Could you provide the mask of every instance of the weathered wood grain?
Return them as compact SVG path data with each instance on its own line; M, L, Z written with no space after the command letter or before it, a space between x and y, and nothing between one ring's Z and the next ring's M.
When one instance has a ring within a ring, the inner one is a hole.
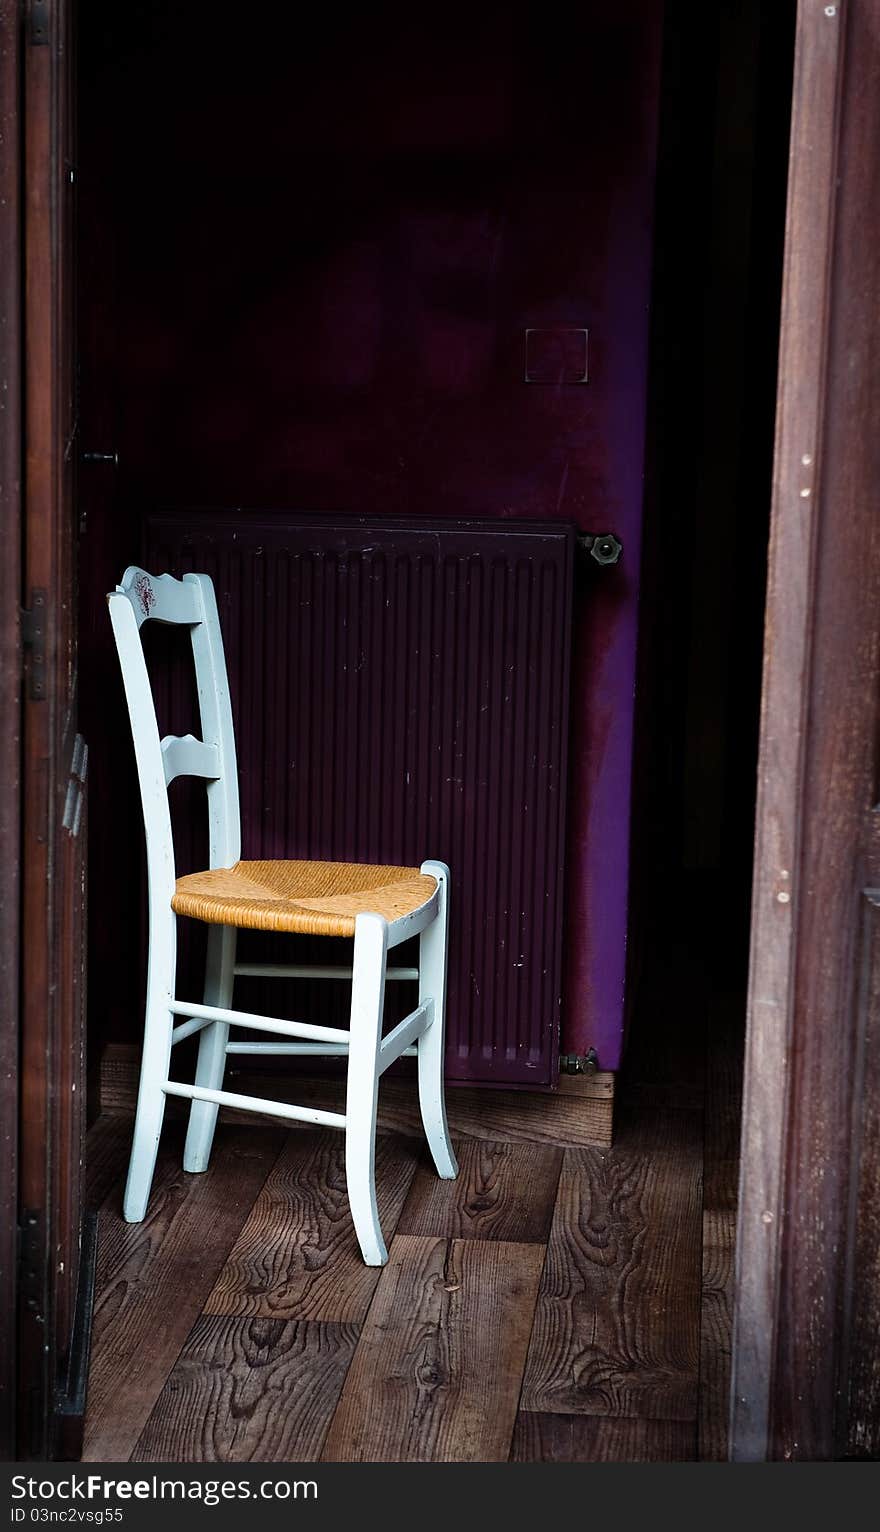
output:
M703 1016L717 1057L709 1057L706 1151L711 1187L723 1206L702 1211L700 1192L703 1149L701 1089L691 1082L630 1086L621 1106L617 1148L609 1152L511 1138L457 1137L461 1171L457 1183L440 1183L414 1135L381 1134L377 1144L377 1185L392 1256L383 1272L362 1266L351 1229L344 1184L342 1135L303 1127L292 1129L264 1181L250 1187L251 1206L230 1238L184 1327L168 1345L166 1308L179 1300L160 1279L154 1289L161 1360L126 1446L140 1461L371 1461L668 1461L723 1458L726 1423L737 1088L736 1007ZM99 1126L92 1174L113 1179L125 1169L130 1123L117 1115ZM156 1196L167 1198L180 1180L177 1142L163 1156ZM242 1126L238 1142L265 1141L265 1128ZM109 1328L96 1336L97 1352L119 1340ZM122 1442L109 1436L107 1450L89 1454L107 1459ZM321 1087L340 1098L342 1081Z
M379 1268L364 1266L352 1224L345 1182L343 1134L330 1130L309 1130L290 1132L283 1151L262 1190L205 1303L205 1313L358 1323L364 1318L379 1277ZM417 1151L412 1141L397 1135L380 1135L376 1147L376 1181L379 1212L386 1240L390 1240L418 1163Z
M664 1084L634 1083L628 1080L625 1086L626 1114L631 1117L635 1111L650 1113L669 1109L702 1112L705 1099L705 1087L701 1084Z
M138 1045L131 1043L107 1043L101 1052L98 1075L98 1091L101 1116L112 1115L133 1116L137 1097L139 1067L141 1050ZM166 1113L175 1116L181 1115L181 1105L186 1105L174 1097L167 1102Z
M19 987L21 852L21 742L19 726L22 686L20 657L23 452L24 446L22 398L24 381L21 288L22 276L22 129L17 108L20 97L25 40L18 8L0 8L0 94L5 152L0 160L0 332L3 336L0 377L3 408L0 412L0 515L4 552L0 567L0 716L6 721L0 737L0 863L5 886L0 904L0 1148L3 1170L0 1176L0 1268L4 1273L5 1322L0 1327L0 1456L11 1461L15 1450L16 1376L16 1335L11 1317L17 1307L18 1219L17 1159L19 1122Z
M182 1136L175 1130L162 1150L146 1219L140 1224L124 1224L115 1197L102 1209L98 1241L98 1263L84 1457L85 1461L126 1461L234 1240L280 1150L283 1134L276 1130L219 1130L209 1172L190 1176L181 1171Z
M120 1186L126 1174L132 1138L132 1119L102 1113L88 1131L86 1139L86 1206L93 1209L100 1207L115 1187Z
M507 1461L544 1253L541 1245L494 1241L464 1241L397 1235L358 1344L322 1454L323 1461Z
M705 1112L701 1313L700 1320L700 1367L698 1425L698 1454L701 1461L726 1461L728 1455L733 1287L741 1120L742 1074L744 1035L742 998L738 996L719 995L714 1006L707 1060L707 1086Z
M204 1316L197 1321L155 1405L131 1458L136 1461L169 1462L305 1462L317 1460L357 1342L358 1327L317 1322Z
M692 1425L685 1422L636 1418L569 1415L521 1411L517 1417L510 1457L515 1462L673 1462L693 1461L695 1454L695 1431Z
M449 1090L447 1102L450 1128L457 1135L500 1141L542 1143L558 1146L610 1145L612 1140L615 1079L614 1073L602 1072L590 1077L560 1076L558 1089L551 1093L494 1090L490 1091L460 1087ZM416 1134L422 1133L415 1102L406 1082L388 1081L385 1087L389 1127L394 1115L407 1119ZM380 1118L382 1110L382 1094L380 1090Z
M561 1076L556 1092L538 1092L452 1087L447 1090L447 1106L450 1128L456 1135L500 1141L544 1143L562 1146L609 1146L612 1141L615 1075L607 1071L590 1076ZM227 1088L330 1110L344 1110L344 1077L312 1078L238 1072L227 1075ZM101 1111L117 1114L133 1113L137 1090L138 1050L131 1044L116 1044L105 1048L100 1067ZM378 1120L380 1129L423 1138L415 1078L384 1077L380 1086ZM220 1120L242 1123L267 1119L221 1108ZM176 1111L175 1102L169 1102L169 1112Z
M734 1252L736 1217L735 1210L703 1212L703 1264L700 1333L700 1370L698 1426L698 1454L701 1461L726 1461L728 1454L728 1429L731 1358L731 1340Z
M880 563L876 501L880 375L877 368L880 197L877 5L800 0L797 13L759 756L744 1105L742 1200L738 1227L731 1454L736 1461L829 1459L840 1451L842 1372L851 1183L852 1083L858 1081L857 1028L853 1025L858 881L866 859L865 829L876 801L877 666Z
M610 1152L566 1150L523 1388L522 1407L531 1411L640 1416L687 1421L695 1420L699 1349L701 1210L701 1116L695 1112L650 1113L622 1133L619 1146Z
M460 1173L456 1181L440 1180L427 1154L422 1158L397 1226L400 1234L440 1236L450 1238L491 1239L518 1242L546 1242L551 1224L563 1152L552 1146L520 1143L496 1143L480 1139L463 1139L455 1141Z

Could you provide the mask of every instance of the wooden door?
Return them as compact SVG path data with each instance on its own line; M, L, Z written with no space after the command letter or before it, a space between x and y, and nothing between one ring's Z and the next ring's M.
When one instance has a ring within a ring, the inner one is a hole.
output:
M0 1459L10 1459L14 1450L16 1403L16 1351L14 1322L17 1268L17 1196L20 882L19 873L20 802L20 697L21 675L20 628L21 469L20 406L21 321L19 127L19 32L17 3L0 2L0 105L4 151L0 156L0 392L0 528L4 556L0 560L0 780L0 1092L0 1348Z
M880 0L800 0L796 50L764 676L735 1308L731 1438L733 1458L805 1460L880 1456L880 685L880 434Z
M74 353L73 255L75 172L72 96L73 30L70 0L31 1L24 9L19 80L21 107L23 433L22 608L21 992L20 1109L18 1200L20 1250L17 1348L18 1404L17 1457L30 1458L77 1454L76 1418L81 1406L82 1314L76 1315L82 1245L81 1182L84 1115L84 1033L85 791L87 748L77 730L77 682L74 481L77 446Z

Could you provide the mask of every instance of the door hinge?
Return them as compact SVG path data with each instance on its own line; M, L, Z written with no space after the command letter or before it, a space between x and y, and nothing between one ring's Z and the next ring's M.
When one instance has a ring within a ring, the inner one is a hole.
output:
M47 594L45 589L35 589L31 591L30 608L21 610L21 634L23 650L29 662L29 694L32 700L44 700L46 696L46 630Z
M88 767L88 745L78 732L75 737L62 822L63 827L73 837L77 836L81 824L83 800Z
M49 41L49 0L29 0L27 8L27 30L28 42L30 46L47 46Z
M576 1074L591 1075L597 1072L598 1066L598 1058L595 1048L590 1048L585 1055L569 1054L561 1054L559 1062L560 1074Z
M39 1322L44 1320L45 1294L45 1244L43 1215L37 1211L27 1211L22 1215L18 1232L19 1266L19 1286L20 1300L23 1308Z

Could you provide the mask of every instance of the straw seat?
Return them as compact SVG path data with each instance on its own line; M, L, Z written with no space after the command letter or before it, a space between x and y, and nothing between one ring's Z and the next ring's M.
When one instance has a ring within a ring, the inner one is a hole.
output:
M419 910L435 892L438 880L414 867L283 860L277 861L239 861L229 869L217 868L177 878L172 904L174 912L209 923L248 929L338 937L354 937L357 914L364 912L379 914L390 922Z

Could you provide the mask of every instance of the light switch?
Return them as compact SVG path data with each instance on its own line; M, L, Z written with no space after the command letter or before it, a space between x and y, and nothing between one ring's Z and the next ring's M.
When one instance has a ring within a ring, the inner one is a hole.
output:
M588 382L588 329L569 327L532 327L525 330L525 382L544 384L584 384Z

